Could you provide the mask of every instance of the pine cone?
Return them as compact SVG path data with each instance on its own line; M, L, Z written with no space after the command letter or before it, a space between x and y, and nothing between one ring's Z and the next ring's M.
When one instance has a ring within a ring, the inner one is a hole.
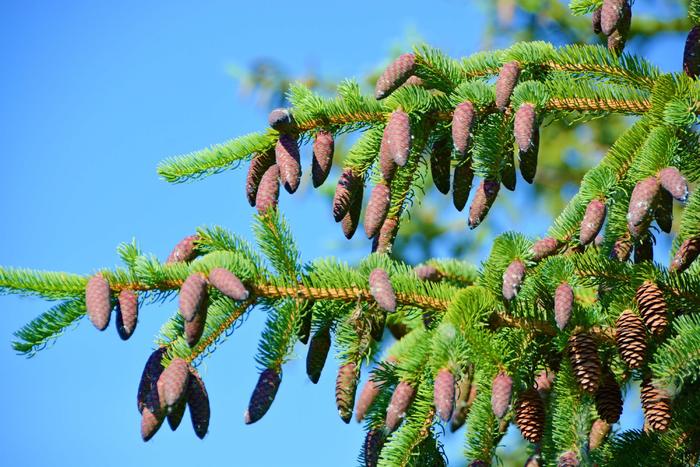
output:
M411 143L412 138L411 133L409 116L401 110L395 110L390 116L387 124L384 130L383 137L383 141L386 140L385 146L392 160L399 166L405 166L410 153Z
M192 321L199 310L205 307L208 298L207 281L205 277L202 273L192 273L182 284L179 297L179 309L180 313L186 321Z
M190 414L192 426L197 437L203 439L208 430L210 418L210 407L208 395L203 381L197 371L190 367L190 376L188 386L188 395L187 402Z
M579 240L582 245L586 245L593 241L600 230L604 222L606 214L606 206L601 200L595 199L588 203L581 225Z
M430 159L430 163L431 173L434 184L438 191L444 194L448 194L450 187L450 176L451 154L451 149L449 141L447 139L441 138L433 146Z
M508 107L512 93L517 82L521 71L520 64L516 61L512 61L504 64L500 71L499 75L496 82L495 95L495 105L502 113Z
M653 262L653 247L652 238L648 235L640 240L637 244L634 249L634 263L637 264L647 261L648 262Z
M670 397L666 391L655 387L652 383L651 379L647 378L641 383L641 399L644 416L646 422L653 431L663 432L668 429L671 421L672 410Z
M477 396L477 385L472 383L471 376L466 372L458 383L456 396L455 409L451 420L450 427L451 432L457 431L465 422L471 407Z
M344 364L340 367L337 375L335 392L336 396L336 404L340 417L345 423L349 423L352 417L352 413L354 404L357 385L359 376L357 367L354 362Z
M700 25L697 25L692 28L687 37L685 44L683 59L683 69L686 74L687 75L692 78L696 78L700 73Z
M407 411L414 399L416 394L416 389L410 384L404 381L400 381L396 387L392 395L386 414L385 425L388 431L391 432L397 429L405 417Z
M595 396L595 403L596 409L601 419L611 424L618 422L623 409L623 401L620 387L612 373L608 370L604 376Z
M534 454L530 456L526 459L524 466L525 467L541 467L542 465L540 457L538 454Z
M511 262L504 272L503 277L502 294L504 298L509 301L514 299L519 291L522 283L526 268L524 263L517 259Z
M347 239L351 239L354 235L358 226L361 213L364 192L364 188L363 184L358 184L352 201L346 213L341 220L341 226L344 234Z
M658 176L659 182L662 188L669 193L672 197L681 202L685 202L687 199L689 191L687 182L686 180L676 167L666 167L659 172Z
M300 181L301 172L299 148L296 137L286 133L280 134L275 148L276 164L279 169L279 176L282 184L288 193L294 193L298 188Z
M492 384L491 404L493 413L495 414L497 418L502 419L505 415L508 409L512 395L513 385L513 381L511 377L504 372L500 372L495 378Z
M314 300L309 300L304 302L298 302L300 317L300 323L297 332L297 336L304 345L308 342L311 335L311 329L313 317L313 312Z
M562 330L566 327L570 319L574 302L574 293L572 287L566 282L562 282L557 288L555 292L554 303L555 320L558 328Z
M336 222L340 222L347 213L358 194L358 189L362 184L362 180L350 169L346 167L341 174L337 185L332 204L333 215Z
M583 390L591 394L595 393L598 388L601 374L601 363L597 351L596 341L589 334L581 332L570 336L568 344L568 351L575 378Z
M458 105L454 110L452 122L452 137L454 148L461 157L465 157L470 144L471 133L475 120L475 110L473 105L470 101L465 101Z
M630 20L625 18L631 17L631 8L628 0L604 0L600 16L600 24L601 30L606 36L610 36L615 31L624 28L624 22Z
M450 370L446 368L443 368L438 371L434 381L434 402L437 414L445 423L451 418L455 402L455 379Z
M306 360L306 371L309 378L315 385L320 377L327 358L331 343L330 329L327 327L323 327L318 329L311 339Z
M625 310L617 319L615 331L615 339L617 347L623 361L632 369L640 368L644 363L647 346L646 338L647 338L643 322L635 313L630 310Z
M656 177L649 177L636 184L631 196L627 217L628 227L631 234L636 238L640 237L647 230L652 219L652 214L658 198L659 190L659 184Z
M400 56L393 62L389 65L379 78L376 84L375 91L375 97L377 100L385 98L405 82L410 76L414 74L416 66L414 53L407 53Z
M609 51L615 55L620 55L623 51L626 44L627 38L627 34L619 30L615 30L607 39L607 46Z
M605 421L606 420L598 419L593 423L589 435L589 450L594 450L600 447L608 434L609 434L611 428L610 424Z
M470 207L468 222L470 229L476 228L483 220L486 216L497 196L500 186L498 182L490 180L483 180L475 192L474 198Z
M680 273L686 270L698 256L700 253L700 237L691 238L685 239L677 251L668 270Z
M108 326L112 307L111 300L111 292L109 284L102 275L98 273L97 275L91 277L86 285L85 300L88 316L93 325L100 331L104 330Z
M258 153L253 156L249 166L246 181L246 196L250 206L255 208L257 192L263 176L267 169L275 163L275 158L274 151L271 150L264 153Z
M167 417L168 424L172 431L176 431L180 424L182 420L186 406L186 398L183 398L173 407Z
M296 124L290 110L286 108L277 108L272 110L268 116L268 123L272 128L281 133L287 133L296 131Z
M453 204L458 211L462 211L467 202L472 185L474 175L471 163L471 160L467 159L459 163L455 168L453 176Z
M666 233L670 233L672 229L673 219L673 197L665 190L660 190L659 197L655 211L655 219L660 229Z
M602 30L601 27L601 8L597 8L597 9L593 11L592 18L592 29L594 34L600 34Z
M230 298L237 301L246 300L249 296L249 292L237 276L228 270L223 268L215 268L210 271L208 278L209 283L220 291L221 293Z
M396 296L387 272L380 268L376 268L369 274L369 282L370 292L380 308L390 313L396 312Z
M137 324L138 310L138 296L133 290L124 289L119 293L116 311L116 317L117 331L119 335L123 340L127 340L133 333Z
M557 463L557 467L579 467L580 463L576 453L571 451L568 451L559 456Z
M332 166L334 150L334 143L333 134L325 130L319 130L316 135L313 145L312 168L312 182L314 187L317 188L322 185L328 176Z
M523 438L532 443L536 443L540 441L544 433L545 415L544 405L539 395L535 389L530 388L520 394L515 407L515 421L522 434Z
M520 152L526 152L530 150L533 144L533 138L537 122L535 107L532 103L524 103L517 109L514 119L514 136Z
M194 235L186 236L176 245L166 260L166 264L170 264L176 262L192 261L197 255L196 247L195 243L201 238L196 234Z
M281 375L276 371L267 367L260 375L257 383L251 396L248 407L244 415L244 423L249 424L254 423L261 419L269 409L273 402L281 382Z
M519 151L519 164L521 175L525 181L531 184L535 177L537 169L540 134L539 127L533 129L530 148L526 151Z
M508 150L504 150L503 157L504 163L501 172L501 184L507 189L511 191L515 191L517 182L514 155L511 148L506 149Z
M556 253L560 245L559 241L552 237L546 237L542 239L537 241L533 245L531 249L534 261L539 261Z
M398 167L392 156L391 152L388 145L388 138L383 137L380 145L379 164L380 170L383 179L387 185L392 181L398 168Z
M556 374L553 372L545 369L541 371L535 380L535 387L542 399L545 399L551 390Z
M376 467L379 462L380 453L385 441L385 435L383 429L371 429L366 435L363 446L363 455L365 467Z
M667 307L662 291L656 284L650 281L646 281L637 289L636 298L641 317L645 325L653 335L658 336L663 334L668 326Z
M184 333L187 344L190 348L194 348L198 343L204 332L206 320L208 312L206 307L202 306L195 314L194 318L190 321L184 321Z
M442 278L442 274L436 267L429 264L424 264L415 267L414 270L415 273L418 278L423 281L434 282L439 282Z
M372 252L376 252L390 254L396 237L398 232L399 224L398 220L395 218L386 218L383 223L378 235L374 237Z
M158 412L160 407L160 402L156 401L149 397L149 394L155 393L157 400L157 382L164 369L161 363L162 358L166 351L166 347L160 347L152 352L147 361L144 367L139 384L137 395L137 406L140 413L142 413L145 407L149 406L151 412Z
M390 205L391 197L390 189L387 185L380 183L373 188L365 211L364 224L365 232L368 238L372 238L377 235L388 213Z
M169 413L184 396L188 385L189 369L189 364L184 360L180 358L174 358L160 376L157 383L158 393L162 407L167 408Z
M279 192L279 179L280 173L277 165L273 163L265 172L260 182L256 196L255 206L259 214L263 214L271 208L276 209L278 204Z
M148 441L152 438L162 425L164 418L155 414L146 407L142 410L141 429L141 435L144 442Z
M610 255L612 259L616 259L621 262L626 262L629 258L631 253L632 245L627 239L621 238L616 240L611 251Z
M406 80L402 86L404 87L413 86L422 86L424 85L424 81L420 78L418 76L412 75Z
M355 410L356 421L361 422L366 415L369 408L372 404L380 391L380 384L372 380L373 375L370 375L370 379L364 385L357 402Z

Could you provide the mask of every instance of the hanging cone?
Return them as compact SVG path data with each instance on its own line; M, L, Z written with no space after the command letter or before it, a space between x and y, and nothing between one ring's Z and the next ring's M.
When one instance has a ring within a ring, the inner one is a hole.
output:
M672 229L673 219L673 197L665 190L660 190L659 196L654 216L658 226L663 232L670 233Z
M524 277L526 267L522 261L516 259L511 262L504 272L503 277L502 294L504 298L509 301L515 298L519 291Z
M595 199L588 203L581 225L579 239L581 245L587 245L593 241L600 230L604 222L606 214L606 206L601 200Z
M500 372L495 378L492 384L491 404L493 413L497 418L502 419L505 415L508 409L512 395L513 385L513 381L511 377L504 372Z
M271 208L276 209L278 204L279 192L279 179L280 173L277 165L273 163L265 172L260 182L256 196L255 206L259 214L263 214Z
M161 402L162 407L166 408L168 413L183 399L188 385L189 369L189 364L184 360L180 358L174 358L162 373L158 379L157 386L159 398Z
M244 423L251 424L261 419L269 409L273 402L281 382L281 375L276 371L267 367L261 374L251 396L248 407L244 415Z
M557 467L579 467L580 463L576 453L571 451L568 451L559 456L557 463Z
M644 262L653 262L653 241L650 235L646 235L635 245L634 252L634 263L637 264Z
M623 51L626 44L627 39L631 22L631 16L627 16L626 22L623 23L620 28L614 31L608 38L607 42L608 50L612 53L616 55L620 55Z
M192 321L199 310L205 307L208 298L207 283L205 276L201 273L193 273L184 281L181 287L179 297L179 312L186 321Z
M632 249L632 245L630 241L626 239L621 238L617 239L611 251L610 255L612 259L615 259L621 262L625 262L629 259Z
M380 145L379 162L380 170L383 179L387 185L392 181L398 168L398 167L393 157L388 145L388 138L383 136Z
M335 391L336 397L336 404L340 417L345 423L349 423L352 417L352 413L355 399L355 395L358 382L358 370L355 363L351 362L345 364L340 367L337 375Z
M440 281L443 277L442 273L434 266L429 264L425 264L414 267L414 271L416 275L420 280L425 281L432 282L436 282Z
M555 319L558 329L563 330L567 325L571 317L574 301L574 292L571 286L567 282L563 282L556 288L554 299L554 305Z
M618 350L623 361L632 369L640 368L644 364L647 346L647 337L645 328L643 322L635 313L630 310L624 310L617 320L615 331L615 339Z
M416 66L414 54L410 53L402 54L388 66L379 78L376 84L375 91L375 97L377 100L385 98L406 81L410 76L414 74Z
M416 394L416 390L411 384L401 380L394 390L387 410L385 422L386 429L391 432L397 429L405 417L407 411L414 399Z
M311 339L306 360L306 371L309 378L315 385L320 378L324 366L327 358L331 343L330 329L327 327L323 327L318 329Z
M139 384L137 395L137 406L140 414L148 404L152 413L159 410L161 402L150 399L148 394L155 393L157 398L157 382L164 369L161 364L162 358L166 351L166 347L160 347L151 353L144 367Z
M380 454L385 441L385 435L383 429L372 429L367 432L363 445L363 455L365 467L374 467L378 466Z
M301 173L300 158L299 149L296 137L289 134L284 133L280 135L275 148L276 164L279 169L279 174L280 180L286 191L291 194L295 192L299 186Z
M411 133L409 116L401 110L395 110L390 116L387 124L384 130L383 137L383 144L386 140L385 145L391 159L399 166L405 166L410 153L411 143L412 138Z
M558 249L560 245L558 240L552 237L546 237L542 239L537 241L533 245L531 249L534 261L540 261L545 258L550 256L556 254Z
M200 238L197 234L194 235L186 236L177 244L171 252L166 260L166 264L170 264L176 262L192 261L197 256L196 243Z
M452 135L453 145L458 154L463 158L466 154L470 145L471 133L475 120L475 110L473 105L470 101L465 101L458 105L454 110L452 122Z
M658 177L661 187L672 196L672 197L681 202L685 202L687 199L689 191L687 181L676 167L666 167L659 172Z
M535 389L530 388L520 394L515 407L515 421L522 434L523 438L532 443L536 443L540 441L544 433L545 415L544 405L539 395Z
M465 422L472 405L477 396L477 385L472 383L471 376L466 372L458 383L456 396L455 409L450 424L451 433L457 431Z
M204 332L207 315L207 308L203 305L195 314L194 318L190 321L184 321L184 333L187 344L190 348L194 348L198 343Z
M258 153L254 155L249 166L246 181L246 197L251 207L255 207L258 189L264 174L270 166L272 166L275 162L275 155L273 149L264 153Z
M659 184L656 177L650 177L638 182L633 190L630 200L629 208L627 216L628 228L633 237L637 238L646 232L652 219L653 210L657 202L659 191Z
M653 431L662 432L666 431L670 425L672 413L671 402L670 397L666 391L654 387L651 380L647 378L641 383L641 400L645 421Z
M438 191L444 194L448 194L450 187L450 177L451 149L449 140L441 137L433 146L430 159L430 163L431 173L434 184Z
M396 309L396 296L387 272L380 268L376 268L369 274L369 282L370 292L380 308L388 312L393 313Z
M398 232L399 223L396 218L386 218L383 223L378 235L374 237L372 252L376 252L388 254L392 251L394 241Z
M520 152L526 152L530 150L533 144L534 134L536 129L537 121L535 106L530 103L524 103L517 109L514 119L514 136Z
M606 420L598 419L593 423L589 435L589 450L594 450L600 447L605 439L609 433L611 429L610 424L605 421Z
M683 70L685 74L692 78L696 78L700 73L700 25L696 25L691 30L688 35L685 43L683 59Z
M144 442L148 441L152 438L162 425L164 418L153 413L148 408L144 408L142 412L141 425L141 435Z
M246 300L249 296L249 292L237 276L228 270L223 268L215 268L210 271L208 278L209 283L227 297L237 301Z
M595 404L597 412L601 419L611 424L619 421L623 406L623 402L620 387L612 373L607 370L597 391L595 397Z
M458 211L462 211L467 202L472 185L474 175L470 158L459 163L455 168L453 176L453 204Z
M503 112L509 104L512 93L517 82L521 71L520 64L516 61L512 61L504 64L500 71L499 75L496 82L495 95L495 104L499 111Z
M347 239L351 239L354 235L358 226L362 207L364 187L362 184L358 184L357 190L355 194L348 210L341 221L341 226L344 234Z
M127 340L133 333L137 324L138 310L138 296L133 290L124 289L119 293L116 311L116 319L117 331L119 335L123 340Z
M109 284L102 275L98 273L97 275L91 277L87 283L85 295L85 302L88 316L93 325L100 331L104 330L108 326L112 309L111 298L111 292Z
M296 124L290 110L286 108L278 108L272 110L268 116L268 123L273 129L281 133L286 133L296 131Z
M468 222L469 228L474 229L484 220L497 196L500 187L500 183L490 180L483 180L475 192L474 198L470 207Z
M533 183L536 173L538 161L538 157L540 134L539 127L535 127L532 133L531 143L529 149L526 151L519 151L519 165L521 174L524 180L529 183Z
M185 410L186 406L186 397L183 397L171 410L167 417L168 424L172 431L176 431L180 424L184 415Z
M314 305L314 300L309 300L302 303L298 302L300 317L300 323L299 327L297 331L297 336L300 342L304 344L308 342L311 335L311 329L313 317L312 309Z
M600 19L600 24L601 30L606 36L610 36L615 31L624 26L625 18L631 16L631 8L628 0L604 0L601 10Z
M210 407L208 395L203 381L197 371L190 367L190 377L189 379L187 404L189 408L192 426L197 437L203 439L208 430L210 418Z
M455 402L455 379L451 371L447 368L443 368L438 371L434 381L434 402L437 414L443 422L447 422L451 418Z
M391 197L390 189L387 185L380 183L373 188L365 211L364 222L365 232L368 238L372 238L377 235L388 213L390 205Z
M334 140L331 132L324 130L319 130L315 137L313 145L312 168L312 182L314 187L317 188L322 185L328 176L332 166L334 150Z
M597 9L593 11L592 18L592 29L594 34L600 34L602 30L601 27L601 8L597 8Z
M568 344L568 353L575 377L581 388L587 393L594 394L598 388L601 374L601 363L597 351L597 346L595 340L587 333L581 332L570 336Z
M358 192L358 187L362 185L361 179L350 169L346 167L341 174L337 185L332 204L333 215L336 222L340 222L350 208Z
M503 153L504 164L501 171L501 182L504 187L510 191L514 191L516 187L517 182L515 166L514 155L510 148Z
M685 239L677 251L673 259L669 268L670 271L680 273L686 270L698 256L700 253L700 237L691 238Z
M645 325L653 335L658 336L663 334L668 326L667 307L662 291L656 284L650 281L645 281L637 290L635 298L637 302L641 317Z

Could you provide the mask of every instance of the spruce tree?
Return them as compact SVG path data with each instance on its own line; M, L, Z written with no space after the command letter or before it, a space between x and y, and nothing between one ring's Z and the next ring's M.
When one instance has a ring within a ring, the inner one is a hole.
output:
M137 396L143 440L152 439L166 419L176 429L188 407L195 435L204 438L209 427L210 393L196 367L246 314L264 310L268 316L255 359L261 373L245 412L244 423L255 423L274 407L275 395L284 389L284 368L297 341L308 343L307 372L315 383L323 370L336 373L336 401L341 420L349 423L357 403L368 436L358 451L361 464L370 466L445 465L439 437L441 424L466 425L465 457L472 466L495 463L495 451L510 424L516 425L530 445L529 465L695 465L700 459L700 260L700 191L690 189L700 178L697 120L700 109L700 0L688 2L690 24L681 73L665 73L643 57L623 52L630 29L634 29L633 7L628 0L573 0L570 6L572 15L589 15L594 33L605 35L607 46L573 44L557 47L544 41L525 41L456 60L425 44L397 57L378 78L374 94L362 93L359 83L345 79L331 97L295 83L288 90L289 107L271 111L267 128L200 151L163 160L158 174L171 184L200 179L247 164L248 177L240 192L256 209L253 222L256 246L219 226L199 227L178 243L165 261L144 252L133 241L117 247L124 266L98 269L88 275L0 267L0 291L51 300L57 304L16 332L15 351L32 356L85 315L102 331L113 321L125 341L135 332L138 310L145 303L172 299L178 311L163 325L154 350L146 352ZM586 121L615 115L631 116L629 128L620 134L600 162L581 177L579 190L539 238L529 238L515 230L493 238L488 259L478 267L455 258L433 259L413 266L392 256L393 246L417 196L431 178L439 192L451 195L472 229L477 229L497 201L517 188L516 166L525 182L535 184L541 124L580 119ZM365 234L373 252L353 266L329 257L303 262L277 199L295 191L308 170L315 186L337 184L330 212L346 237ZM610 431L620 416L624 389L640 383L645 430ZM339 178L330 177L335 138L350 132L361 135L344 158ZM665 235L675 213L677 227L668 261L654 262L649 249L658 235ZM397 340L384 352L379 351L387 327ZM341 361L338 369L326 362L331 345ZM374 360L369 381L360 381L361 369Z

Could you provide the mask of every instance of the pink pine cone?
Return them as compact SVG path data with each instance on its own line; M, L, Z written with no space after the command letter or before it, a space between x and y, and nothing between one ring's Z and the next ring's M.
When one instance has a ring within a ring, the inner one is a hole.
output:
M655 208L659 193L659 183L656 177L649 177L638 182L633 190L630 201L627 217L628 227L631 234L636 238L646 231L651 223L653 210Z
M179 297L179 309L180 313L186 321L192 321L199 310L205 306L208 296L207 285L207 281L203 274L199 273L193 273L182 284Z
M162 407L173 409L184 396L187 388L190 369L189 364L184 360L180 358L176 358L171 361L169 366L163 371L158 380L157 384L158 392Z
M383 141L386 140L385 146L391 159L399 166L405 166L410 153L411 143L411 133L409 116L401 110L396 110L390 115L389 120L384 130Z
M531 250L533 255L533 261L539 261L556 253L560 245L559 241L552 237L546 237L542 239L535 242Z
M119 335L123 340L127 340L133 333L137 324L138 310L138 296L133 290L123 289L118 296L118 301L116 310L117 326L117 330Z
M383 430L379 429L372 429L367 432L363 445L363 455L365 467L377 467L379 463L380 454L385 441L386 436Z
M166 264L177 262L190 261L194 259L197 255L195 242L199 240L199 235L195 234L196 235L191 235L184 238L176 245L166 260Z
M332 210L335 221L340 222L349 210L359 191L359 188L362 184L362 180L350 169L346 167L341 174L338 181L332 204Z
M529 103L524 103L517 109L514 119L514 137L520 151L525 152L529 151L533 144L534 134L536 127L536 114L534 105Z
M313 145L312 170L312 180L313 186L317 188L322 185L328 176L332 165L334 150L334 140L331 132L324 130L320 130L316 135Z
M357 401L355 412L357 422L361 422L364 418L369 408L380 391L380 384L372 380L370 374L370 379L365 384Z
M376 84L375 91L375 98L379 100L386 97L405 82L415 72L415 56L411 53L407 53L400 56L389 65L379 78Z
M700 254L700 237L695 237L693 238L689 238L683 241L676 253L669 268L670 271L674 271L679 273L685 271Z
M407 411L416 395L416 389L408 383L404 381L401 381L394 390L386 413L385 426L389 432L394 431L401 423L405 417Z
M191 368L189 382L188 381L187 399L192 425L196 435L202 440L208 431L210 417L210 407L208 395L203 381L197 371Z
M513 387L513 381L511 377L502 371L495 378L492 385L492 393L491 400L492 410L496 417L500 419L504 417L508 409L512 395Z
M435 282L440 280L442 277L442 275L438 269L434 266L428 264L424 264L418 266L413 269L419 279L423 281Z
M673 167L666 167L659 172L658 177L661 186L674 198L679 201L683 202L687 200L689 190L688 185L686 180L677 168Z
M610 36L615 31L619 29L626 16L631 14L630 6L628 0L604 0L600 15L600 26L601 30L606 36Z
M261 373L259 379L251 396L248 408L245 413L243 421L247 424L251 424L262 418L269 409L275 397L281 382L280 374L273 370L268 368Z
M497 196L501 185L497 182L492 180L483 180L475 192L474 198L470 207L468 223L470 229L475 229L484 220Z
M273 163L265 172L260 182L256 195L255 206L259 214L263 214L271 208L276 209L278 203L279 193L279 181L280 173L277 165Z
M495 105L502 113L508 107L512 93L520 75L521 70L520 65L517 61L512 61L504 64L500 71L499 75L496 82L495 99Z
M387 185L380 183L373 188L365 211L364 222L364 227L367 238L372 238L377 235L388 213L390 205L391 197L390 189Z
M558 458L557 467L579 467L580 463L576 453L571 451L567 451Z
M571 317L574 300L574 293L572 287L566 282L562 282L557 288L555 292L554 302L555 320L558 328L562 330L566 327Z
M455 168L453 176L453 204L458 211L462 211L468 199L472 186L473 178L474 174L470 160L466 160L459 163Z
M522 283L526 268L525 265L522 261L516 259L511 262L504 272L503 276L502 295L507 300L513 300L519 291L520 287Z
M582 245L586 245L592 242L602 227L606 214L606 206L600 199L594 199L588 203L581 225L579 240Z
M207 315L207 308L203 306L195 313L194 318L190 321L184 321L184 331L185 339L189 347L192 348L197 345L204 332Z
M437 414L445 423L451 418L455 402L455 378L448 368L441 368L435 378L434 385L434 401Z
M112 307L111 300L111 291L108 281L100 274L91 277L86 285L85 300L88 317L92 323L97 329L102 331L108 326Z
M369 280L370 292L379 307L384 310L391 313L396 310L396 298L395 293L387 272L380 268L376 268L369 274Z
M465 101L458 105L454 110L452 122L452 138L454 147L460 156L464 157L469 147L471 133L475 120L475 110L473 105L470 101Z
M399 224L398 220L395 218L386 218L383 223L378 235L373 240L373 247L372 252L376 252L389 254L392 250L394 241L398 232Z
M300 158L299 149L296 137L283 132L280 136L275 148L276 164L279 168L280 179L284 187L290 194L295 192L299 186L301 173Z
M271 127L276 130L280 132L289 132L295 130L295 122L293 117L289 109L285 108L277 108L272 110L268 116L268 122Z
M161 426L163 422L164 418L153 413L148 408L144 408L142 413L141 426L141 435L144 442L149 441L155 434Z
M222 293L231 299L240 301L245 300L249 297L249 293L244 285L236 275L224 268L215 268L210 271L208 278L210 284L216 288Z
M257 194L263 176L270 166L272 166L275 162L275 156L274 151L271 150L261 154L255 154L249 165L246 181L246 197L251 207L255 207Z

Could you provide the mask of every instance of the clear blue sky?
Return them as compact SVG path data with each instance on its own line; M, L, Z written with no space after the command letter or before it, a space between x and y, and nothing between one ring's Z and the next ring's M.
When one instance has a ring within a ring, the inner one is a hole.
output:
M164 257L175 242L201 224L219 224L248 236L252 211L243 197L244 171L228 172L201 183L171 186L157 178L155 164L166 156L186 152L264 127L266 114L250 99L242 99L226 68L233 63L244 66L259 57L274 57L296 72L312 66L330 77L363 76L384 60L390 48L414 29L428 42L457 57L477 50L482 18L470 1L440 0L427 9L425 1L396 2L356 1L339 12L331 2L122 1L118 2L4 1L0 3L0 148L0 214L5 221L0 233L0 264L88 273L98 267L117 265L116 244L136 237L144 249ZM241 466L354 465L363 437L359 424L343 425L334 409L334 364L330 360L318 386L307 381L302 358L287 366L282 387L270 412L257 424L245 427L241 418L257 376L253 357L264 316L255 310L246 323L201 368L213 404L210 432L203 442L195 438L187 419L175 434L165 426L149 444L140 441L135 395L141 369L161 323L176 309L174 303L143 309L135 336L124 344L112 327L100 334L85 321L50 349L29 360L16 356L9 346L12 332L48 307L42 300L0 297L0 360L6 376L0 390L5 405L0 440L3 464L23 466L213 465L220 462ZM340 230L330 220L327 203L311 192L290 198L283 195L282 206L293 227L305 259L338 253ZM463 432L449 438L449 458L456 459L463 443ZM671 63L679 63L680 52L676 46L671 55L658 53ZM303 358L306 348L296 348Z

